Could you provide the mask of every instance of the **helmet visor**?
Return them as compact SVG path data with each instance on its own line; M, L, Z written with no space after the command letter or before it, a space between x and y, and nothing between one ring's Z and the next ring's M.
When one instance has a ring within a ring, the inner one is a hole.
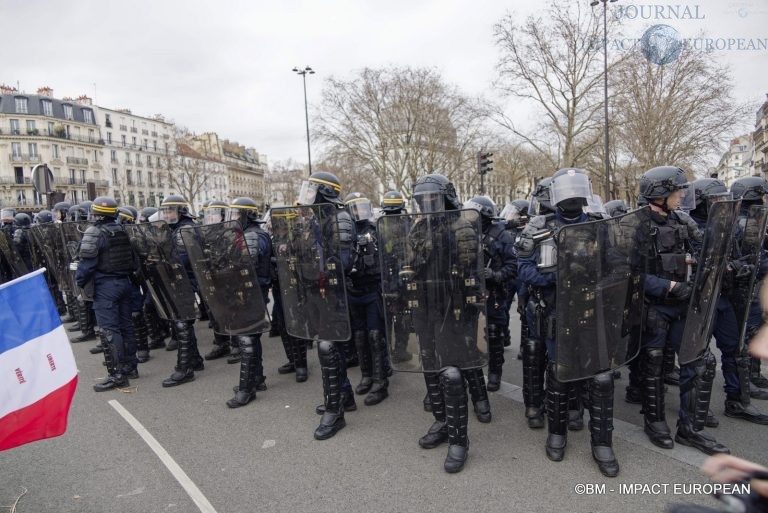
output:
M204 211L203 220L203 225L215 224L223 222L225 217L224 213L224 209L219 207L214 207L212 208L208 208Z
M589 213L603 215L608 215L605 209L602 201L599 195L594 194L589 198L587 200L587 206L585 211Z
M682 195L679 198L679 205L675 209L683 210L687 212L694 210L696 206L695 197L695 189L689 182L678 188L673 194L680 195L681 193L677 191L682 191ZM670 201L668 198L668 202Z
M179 211L178 206L174 205L170 205L166 206L162 206L159 211L160 215L160 219L164 221L169 224L176 224L179 220Z
M590 181L588 175L570 170L565 174L561 175L553 179L550 191L552 205L557 205L563 201L576 198L580 198L585 200L585 202L591 201L593 195Z
M302 183L297 201L298 205L313 205L317 196L317 192L320 185L319 183L307 181L305 179Z
M414 198L419 213L427 213L440 212L445 210L445 199L443 193L435 191L426 191L422 193L415 193Z
M369 199L365 198L360 198L351 201L347 204L348 209L351 216L355 222L366 220L373 220L373 212L372 205Z
M4 209L0 210L0 218L4 221L13 221L15 217L15 211L11 209Z

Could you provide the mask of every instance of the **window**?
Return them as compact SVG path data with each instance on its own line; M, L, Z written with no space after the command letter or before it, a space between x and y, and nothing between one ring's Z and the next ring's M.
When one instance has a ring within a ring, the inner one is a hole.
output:
M125 155L125 163L130 165L131 163L130 153L126 152Z
M21 167L14 167L14 171L15 183L18 184L23 184L24 182L23 172L23 168Z
M98 163L99 162L98 155L98 150L93 150L93 161L94 163Z
M153 141L154 151L157 151L157 141L155 140Z
M118 172L117 168L112 168L112 181L113 185L117 184L118 179L117 178L117 172Z
M10 119L10 124L11 134L15 135L19 135L20 133L19 120L15 119Z
M112 143L112 134L111 132L107 132L107 143L110 144Z
M92 124L93 124L93 112L89 109L84 109L82 110L83 114L85 123Z
M72 105L67 104L63 104L64 115L65 119L69 120L73 120L73 109Z
M153 181L153 174L152 172L148 172L148 184L151 188L152 187L154 186Z
M145 139L143 141L143 149L146 151L148 148L148 141L149 140Z
M23 206L26 205L26 195L24 189L20 190L19 191L17 196L18 200L18 204Z
M161 162L160 157L157 157L156 163L158 168L162 167L161 166Z
M22 154L21 147L21 143L16 142L12 142L12 156L14 157L18 157L20 158Z
M84 170L80 170L80 182L78 183L84 184L86 181L86 171Z
M110 114L105 114L105 123L106 127L111 128L112 128L112 124Z
M94 142L94 131L93 129L89 129L88 134L88 138L89 142Z
M76 180L75 175L75 170L73 169L69 169L69 184L75 184Z
M77 191L73 190L69 192L71 193L70 194L72 199L72 203L78 203L77 195Z
M126 135L121 135L122 145L124 148L126 145Z
M141 170L137 170L136 173L137 185L141 186L142 185L142 172Z
M21 113L28 114L28 102L27 98L19 97L15 97L15 109L16 113Z
M152 167L152 157L148 155L147 155L146 159L148 168L149 167Z
M53 144L52 147L52 155L54 159L56 159L60 158L60 154L59 145L57 144Z
M49 100L41 100L42 106L43 115L51 117L53 116L52 106L52 102Z
M136 147L137 143L137 139L134 135L132 138L132 143L133 147Z
M33 190L34 200L34 205L42 205L43 203L42 199L42 195L35 190L34 192Z
M127 185L133 185L132 176L132 171L130 170L126 170L126 173Z
M47 123L48 129L48 134L46 135L54 135L54 124L53 122L49 122Z
M27 134L30 135L36 135L37 130L36 128L36 124L35 120L27 120L26 123Z
M37 157L38 155L37 143L28 143L28 148L30 157Z
M111 162L116 163L117 161L117 159L116 150L111 150L110 153L111 158Z

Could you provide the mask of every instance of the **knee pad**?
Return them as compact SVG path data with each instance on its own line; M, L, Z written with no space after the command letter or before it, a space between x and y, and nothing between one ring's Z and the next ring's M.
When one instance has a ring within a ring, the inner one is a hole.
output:
M606 372L596 376L592 378L590 385L594 390L596 392L603 394L612 392L614 388L614 381L611 372Z
M457 395L464 391L464 379L461 370L455 367L448 367L440 373L440 380L441 384L446 394L451 395Z
M328 358L336 353L335 348L333 343L328 341L320 341L318 344L318 355L322 358Z

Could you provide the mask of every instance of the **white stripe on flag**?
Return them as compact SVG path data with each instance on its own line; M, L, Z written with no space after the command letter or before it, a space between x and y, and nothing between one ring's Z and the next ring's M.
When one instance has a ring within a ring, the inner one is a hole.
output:
M64 326L60 325L54 330L12 349L0 354L0 418L12 412L33 404L57 389L69 383L77 374L76 364Z

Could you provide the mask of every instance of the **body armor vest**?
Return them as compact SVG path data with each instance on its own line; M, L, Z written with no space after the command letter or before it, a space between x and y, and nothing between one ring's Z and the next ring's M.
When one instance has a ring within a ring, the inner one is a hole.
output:
M121 227L115 227L112 229L103 226L99 228L106 241L106 246L99 252L97 268L100 272L107 274L129 274L135 270L135 264L132 249L128 235Z
M653 253L649 263L649 273L664 279L681 282L687 281L689 270L686 260L688 250L689 231L687 226L669 215L665 224L659 224L653 216L651 220L651 249Z
M244 230L244 235L249 252L255 264L255 270L261 284L262 283L269 282L272 277L272 244L268 233L257 225L252 224ZM266 241L267 252L260 250L258 242L263 240Z

